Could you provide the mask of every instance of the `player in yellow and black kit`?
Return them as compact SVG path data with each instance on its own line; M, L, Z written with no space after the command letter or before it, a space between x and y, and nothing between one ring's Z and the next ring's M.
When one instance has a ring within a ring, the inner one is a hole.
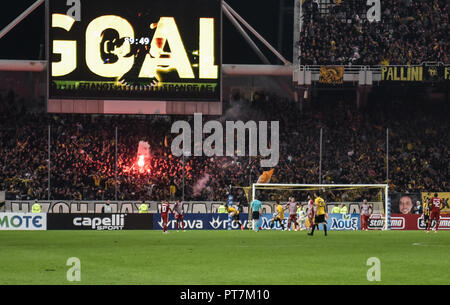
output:
M314 203L316 210L314 223L318 225L318 224L322 224L323 226L325 236L327 236L327 221L326 219L327 215L325 211L326 206L325 202L318 194L314 193ZM315 230L316 226L313 226L311 232L307 234L311 236L312 236Z
M243 229L244 231L244 227L243 225L240 221L239 216L240 213L238 209L232 206L225 205L229 216L229 222L231 225L231 220L238 223L242 231Z
M425 225L425 230L428 226L428 222L430 221L429 216L430 218L430 204L428 198L423 204L422 209L423 207L423 217Z
M270 222L270 228L273 229L273 226L275 222L279 222L280 226L281 226L282 230L285 230L283 222L284 218L284 210L279 201L277 201L275 214L274 212L273 217L273 218Z

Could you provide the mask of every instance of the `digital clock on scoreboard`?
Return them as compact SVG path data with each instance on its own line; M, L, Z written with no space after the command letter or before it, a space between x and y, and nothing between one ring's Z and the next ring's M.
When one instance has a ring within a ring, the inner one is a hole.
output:
M67 99L100 100L179 101L192 101L219 102L221 95L221 0L216 0L47 0L49 82L48 99L61 100Z

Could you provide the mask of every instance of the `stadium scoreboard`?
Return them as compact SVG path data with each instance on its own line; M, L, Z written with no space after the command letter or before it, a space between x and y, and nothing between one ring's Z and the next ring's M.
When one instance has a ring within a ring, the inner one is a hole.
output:
M151 104L176 102L191 103L221 103L221 0L68 0L46 0L47 13L48 105L49 112L77 112L76 109L85 108L80 112L127 113L151 113L154 109Z

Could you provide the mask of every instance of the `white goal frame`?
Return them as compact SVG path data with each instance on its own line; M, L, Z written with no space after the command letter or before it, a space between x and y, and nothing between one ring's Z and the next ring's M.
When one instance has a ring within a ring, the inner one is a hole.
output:
M252 186L252 202L256 197L256 190L259 186L274 187L273 189L276 189L276 187L313 187L329 189L351 187L360 187L377 188L384 189L384 219L383 230L387 230L389 228L388 223L388 216L390 213L388 203L388 198L389 184L290 184L268 183L253 183Z

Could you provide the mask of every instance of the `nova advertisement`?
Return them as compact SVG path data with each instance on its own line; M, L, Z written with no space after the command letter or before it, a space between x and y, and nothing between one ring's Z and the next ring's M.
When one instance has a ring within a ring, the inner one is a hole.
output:
M215 0L126 0L87 0L73 1L47 0L47 7L49 75L49 99L118 100L195 101L204 101L219 102L221 95L221 0Z
M47 230L47 215L44 213L0 213L0 230Z
M231 219L228 218L228 214L184 214L184 226L186 230L240 230L240 226ZM327 224L328 230L360 230L360 214L329 214ZM273 216L272 214L262 214L260 218L260 225L262 230L270 230L270 222ZM156 230L162 230L163 226L163 222L160 214L154 214L154 224L153 228ZM176 221L173 215L169 214L168 230L176 230ZM249 225L248 214L240 214L240 222L246 227L251 227L251 222ZM285 215L283 222L285 228L287 227L288 219L288 215ZM279 223L274 223L273 228L275 230L281 230Z

